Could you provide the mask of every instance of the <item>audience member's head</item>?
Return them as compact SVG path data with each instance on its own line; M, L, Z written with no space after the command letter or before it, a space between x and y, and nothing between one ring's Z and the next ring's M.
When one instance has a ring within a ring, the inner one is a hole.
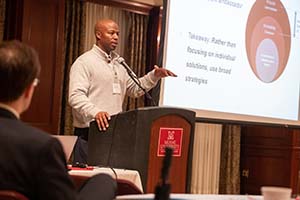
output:
M21 99L23 103L22 108L20 112L26 110L30 103L34 88L38 81L37 77L39 76L40 70L40 64L37 53L34 49L29 46L18 41L14 40L15 41L5 41L0 44L0 102L8 104L12 104L11 103Z

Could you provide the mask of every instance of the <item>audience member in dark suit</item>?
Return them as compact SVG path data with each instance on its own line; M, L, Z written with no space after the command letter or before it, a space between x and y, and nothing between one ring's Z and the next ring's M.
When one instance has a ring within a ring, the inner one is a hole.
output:
M10 41L0 44L0 190L15 190L25 195L31 200L54 200L99 199L113 199L115 195L116 183L109 175L101 174L93 177L77 192L68 174L64 153L61 145L57 139L42 131L29 126L19 120L21 114L29 107L34 90L38 83L38 78L40 70L40 65L36 51L30 47L17 41Z

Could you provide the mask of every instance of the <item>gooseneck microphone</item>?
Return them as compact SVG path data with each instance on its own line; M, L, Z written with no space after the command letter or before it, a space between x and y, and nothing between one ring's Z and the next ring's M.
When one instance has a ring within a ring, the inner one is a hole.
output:
M138 78L131 68L129 67L125 61L126 60L122 57L118 57L117 62L119 63L126 69L127 73L131 75L137 79L138 79Z
M131 79L135 82L138 87L143 91L148 99L150 99L153 106L157 104L156 103L153 99L152 97L141 84L140 80L138 78L131 68L129 67L125 61L126 60L122 57L118 57L120 58L117 58L117 62L121 64L126 70Z

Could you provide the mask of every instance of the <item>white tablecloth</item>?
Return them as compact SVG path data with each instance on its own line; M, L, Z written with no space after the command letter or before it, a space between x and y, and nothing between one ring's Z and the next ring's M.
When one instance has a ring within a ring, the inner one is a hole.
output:
M216 195L192 194L171 194L170 197L171 200L263 200L263 197L261 196L249 195ZM145 200L153 200L154 198L154 194L145 194L143 195L129 195L117 196L116 200L117 199L119 199L126 200L124 199L131 200L138 200L136 199Z
M141 191L143 192L143 189L140 176L138 171L134 170L120 169L115 169L114 167L114 171L115 171L117 175L117 179L124 179L129 181L136 185L140 190ZM71 175L76 175L90 177L97 174L101 173L105 173L110 175L114 178L116 178L114 173L112 169L110 168L101 168L96 167L92 170L70 170L69 173Z

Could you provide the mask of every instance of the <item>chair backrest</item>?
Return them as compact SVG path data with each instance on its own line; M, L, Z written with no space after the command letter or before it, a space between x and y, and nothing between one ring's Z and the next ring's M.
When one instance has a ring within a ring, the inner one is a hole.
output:
M79 190L89 178L90 177L78 175L70 175L71 179L72 179L76 189Z
M16 191L12 190L0 190L0 200L30 200L22 194Z
M117 195L122 195L139 194L143 194L143 192L133 183L127 180L123 179L117 179ZM80 189L89 178L90 177L85 176L75 175L71 175L71 177L73 181L76 188L76 189Z
M117 195L124 195L139 194L143 194L143 193L135 184L130 181L123 179L117 179L117 187L118 187L117 191Z
M77 136L69 135L51 135L56 138L60 141L60 142L63 148L67 162L70 160L71 155L73 151L73 149L77 140Z

